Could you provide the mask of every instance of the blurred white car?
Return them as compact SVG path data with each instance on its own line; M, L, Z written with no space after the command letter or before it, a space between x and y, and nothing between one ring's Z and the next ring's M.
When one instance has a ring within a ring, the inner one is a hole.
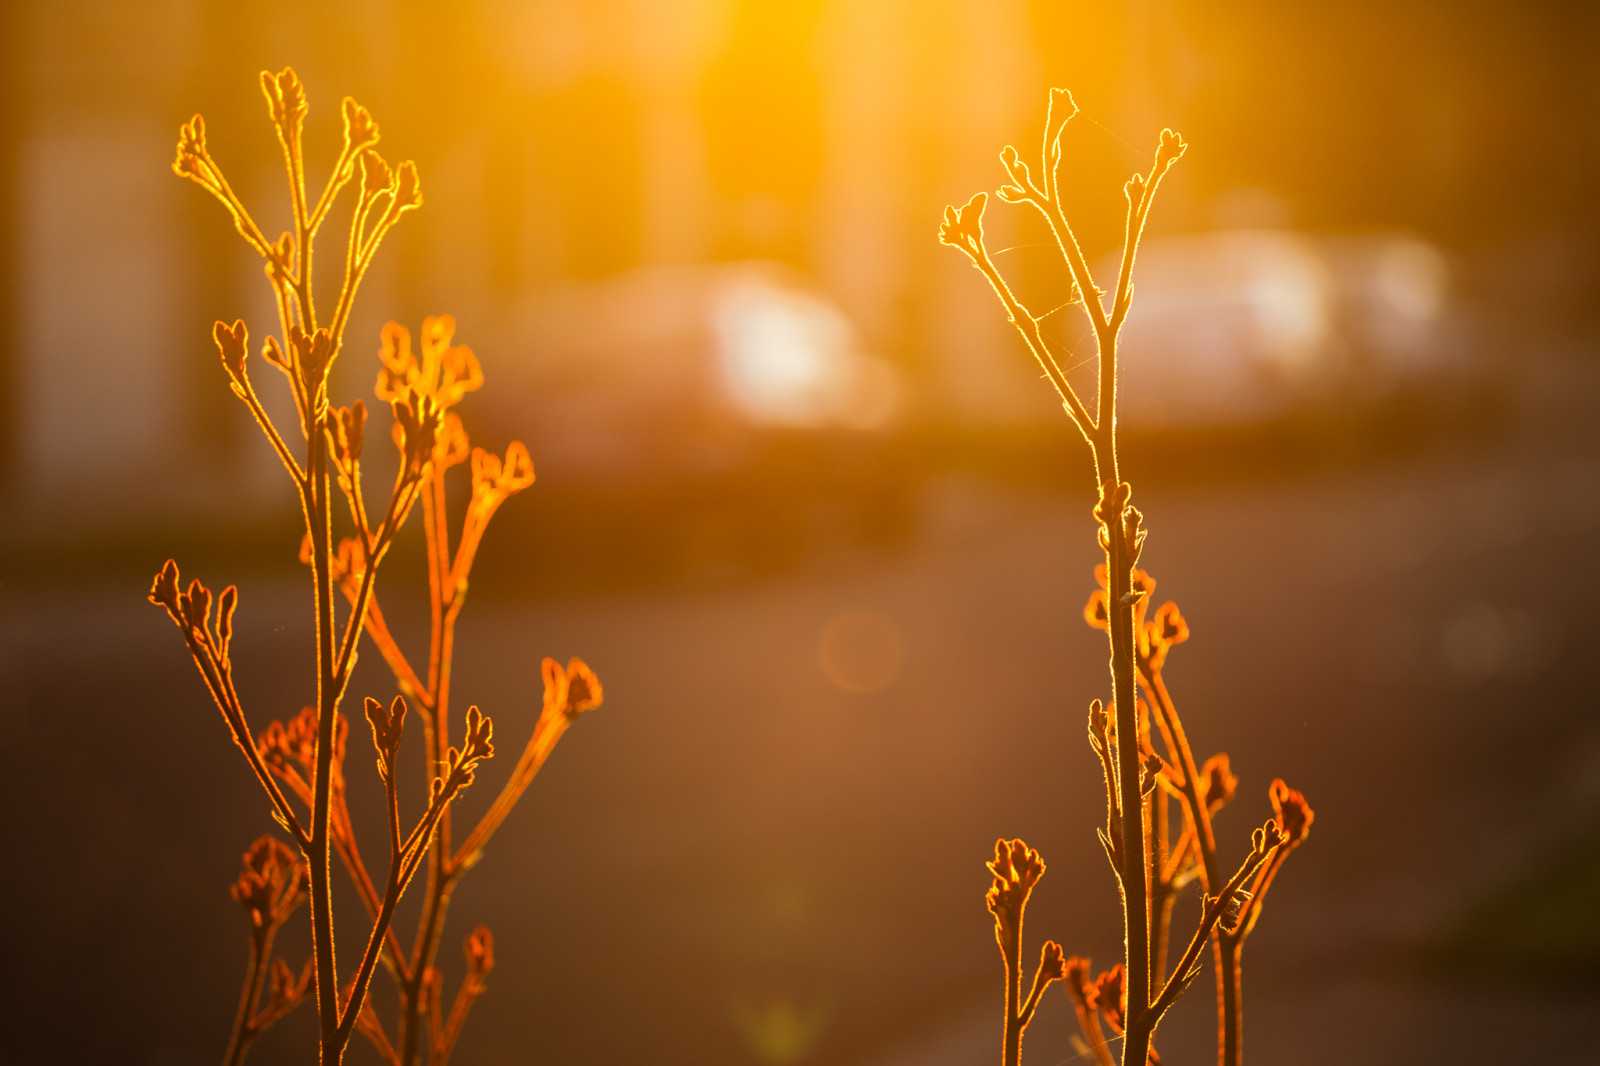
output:
M1350 414L1399 396L1442 396L1474 387L1483 372L1458 308L1451 300L1451 270L1447 258L1429 242L1403 232L1326 238L1282 230L1238 230L1146 240L1136 263L1133 306L1123 329L1119 363L1120 422L1131 430L1200 429L1267 423L1309 412ZM1115 277L1116 263L1101 263L1096 276Z
M642 269L604 282L552 285L522 307L486 369L494 380L470 418L492 438L517 437L529 444L545 505L563 516L556 525L529 512L529 537L566 536L574 542L551 553L567 559L584 550L604 555L610 572L622 563L649 574L733 559L740 567L768 568L796 557L817 541L840 538L892 543L908 532L911 510L901 432L904 384L899 368L865 350L855 329L840 309L793 271L767 262Z
M512 330L517 350L496 361L494 390L485 394L491 420L528 439L535 455L577 477L602 481L732 470L743 466L774 439L801 440L843 436L861 444L893 427L900 413L903 382L895 366L867 352L844 314L794 272L776 264L752 262L688 267L643 269L600 283L568 283L548 289L524 307Z

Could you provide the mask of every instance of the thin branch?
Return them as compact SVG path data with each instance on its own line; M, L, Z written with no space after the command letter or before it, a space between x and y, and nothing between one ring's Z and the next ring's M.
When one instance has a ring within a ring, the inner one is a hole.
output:
M1155 709L1165 738L1171 743L1183 777L1179 787L1187 818L1197 830L1194 840L1200 853L1203 885L1208 892L1220 879L1209 809L1198 793L1199 781L1198 769L1181 720L1159 670L1151 670L1141 675L1146 691L1154 696Z
M493 803L447 863L447 869L451 871L469 868L481 858L482 851L515 806L571 723L564 713L542 715L516 766Z
M1210 899L1195 933L1178 964L1148 1012L1150 1030L1198 972L1197 960L1212 932L1227 912L1242 885L1279 845L1282 839L1274 822L1269 821L1264 829L1257 830L1253 848L1240 867L1218 894Z
M248 377L244 375L242 386L238 382L234 382L234 391L244 402L281 461L287 469L297 486L303 485L305 476L300 466L262 405Z
M366 631L395 676L403 694L413 698L425 706L431 706L431 694L418 677L388 628L374 592L369 598L366 621ZM346 599L353 603L356 593L354 589L346 587Z
M231 686L225 679L228 672L216 657L208 641L202 642L188 626L182 626L186 641L214 701L223 715L236 744L240 748L252 770L267 793L275 811L301 846L309 846L310 838L257 751L254 738Z
M988 255L982 244L981 235L967 247L963 247L989 282L1007 312L1010 321L1014 324L1060 397L1065 407L1086 439L1091 439L1098 428L1046 345L1037 319L1016 299L1009 286Z

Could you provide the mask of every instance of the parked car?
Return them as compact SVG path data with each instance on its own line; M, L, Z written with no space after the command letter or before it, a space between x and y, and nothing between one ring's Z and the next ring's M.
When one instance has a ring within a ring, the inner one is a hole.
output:
M1450 259L1431 243L1405 232L1321 237L1286 230L1238 230L1147 239L1138 258L1132 308L1122 333L1119 386L1123 425L1135 432L1251 426L1311 415L1327 419L1359 416L1400 401L1438 408L1470 400L1493 382L1492 368L1470 330L1466 312L1454 295ZM1114 277L1115 262L1106 262L1099 270Z
M820 536L893 536L903 531L909 512L900 444L905 384L897 367L868 351L841 310L796 272L774 263L746 262L641 270L600 283L562 283L527 304L507 334L517 340L491 367L496 383L477 416L497 434L522 437L532 450L544 500L576 500L564 522L581 513L591 545L616 536L612 564L673 568L686 556L713 561L733 558L759 566L796 555Z

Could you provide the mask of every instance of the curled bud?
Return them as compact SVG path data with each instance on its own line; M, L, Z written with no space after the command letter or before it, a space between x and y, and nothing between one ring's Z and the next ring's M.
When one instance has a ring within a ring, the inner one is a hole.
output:
M531 459L525 446L519 442L511 442L504 460L490 452L476 447L472 452L472 487L474 505L485 511L492 511L507 497L533 484L535 475Z
M1108 483L1100 485L1099 496L1093 511L1095 519L1102 525L1109 525L1114 518L1121 515L1131 496L1131 487L1124 481L1114 486ZM1097 572L1102 584L1105 579Z
M233 616L236 609L238 596L236 586L230 585L225 588L218 601L217 629L221 655L226 660L233 630Z
M983 243L982 218L988 195L981 191L974 194L964 206L958 209L949 205L945 208L944 219L940 229L939 238L942 243L958 247L975 256Z
M381 366L375 391L380 399L390 402L407 399L412 387L412 379L421 375L412 351L410 334L406 327L390 320L381 330L379 355Z
M1141 569L1134 569L1130 576L1130 592L1139 600L1146 600L1152 595L1156 585L1155 579L1145 571ZM1128 511L1138 517L1138 509L1129 507Z
M391 210L396 214L420 206L422 202L420 183L414 162L408 160L400 165L397 171L393 188L394 201Z
M150 602L165 607L175 622L181 623L179 607L180 572L174 560L169 559L153 580L148 597Z
M257 736L256 745L259 755L280 775L294 766L308 770L315 764L316 714L314 709L308 706L286 724L273 719Z
M190 582L187 591L179 596L179 607L187 624L194 629L205 631L209 630L210 611L212 603L212 595L209 589L196 579Z
M269 996L269 1008L281 1008L296 997L298 983L295 975L283 957L275 957L271 967L271 982Z
M1091 702L1089 713L1089 730L1092 737L1104 739L1110 724L1109 716L1105 710L1101 700L1096 699Z
M463 948L467 963L469 975L480 982L491 972L494 966L493 937L488 928L480 924L465 939Z
M466 718L466 734L463 761L475 761L493 757L494 751L492 740L493 723L491 718L482 714L476 704L468 707Z
M1020 927L1025 906L1033 888L1045 872L1045 864L1037 851L1030 848L1020 839L998 839L995 846L995 857L986 865L995 879L986 896L986 904L996 923L997 938Z
M295 244L293 234L286 231L280 235L279 239L268 246L269 255L266 269L269 277L282 278L294 270L295 260Z
M1137 507L1127 506L1122 514L1125 551L1128 559L1133 562L1137 562L1142 552L1142 546L1147 535L1147 531L1141 528L1142 522L1142 514Z
M387 711L379 700L368 697L364 700L365 714L371 728L374 744L379 756L378 767L380 775L386 782L389 778L402 738L407 706L403 698L397 695Z
M566 670L568 680L567 699L567 713L572 717L599 706L603 699L603 690L598 678L583 660L575 657L569 660Z
M436 397L442 406L449 407L459 403L466 393L480 388L484 382L481 367L470 346L451 344L456 327L453 315L445 315L425 317L421 336L423 352L421 369L426 389Z
M1141 767L1140 784L1140 795L1147 795L1154 789L1157 783L1157 776L1167 769L1165 762L1159 754L1149 750L1144 756Z
M260 75L261 86L269 107L269 114L273 122L291 143L297 144L300 127L308 108L304 87L291 67L287 67L277 76L265 71Z
M1180 136L1170 129L1163 129L1156 157L1156 165L1158 170L1164 170L1184 154L1187 146Z
M1102 972L1095 981L1090 1006L1098 1010L1115 1033L1122 1034L1124 1027L1124 969L1120 963L1113 966L1110 970Z
M173 171L181 177L188 177L207 188L216 189L216 184L207 164L207 153L204 122L201 115L195 114L190 122L180 125L180 135Z
M1233 797L1238 783L1237 777L1231 772L1230 761L1227 753L1220 753L1208 759L1200 770L1198 793L1206 804L1209 813L1215 813Z
M434 462L445 468L453 467L468 458L471 451L468 437L461 419L455 412L446 412L441 422L440 429L436 437Z
M456 326L453 316L446 314L426 317L421 328L421 357L413 353L410 333L403 325L391 322L384 325L379 355L382 364L376 388L379 397L392 402L413 393L430 397L444 409L460 403L466 393L482 387L483 375L479 362L470 347L452 344Z
M419 477L432 459L443 412L436 402L428 395L418 395L406 400L395 400L391 402L394 419L394 439L401 452L410 476Z
M1252 851L1255 855L1264 857L1270 850L1285 842L1285 838L1276 820L1269 819L1262 827L1252 832Z
M288 363L276 338L269 335L263 343L262 355L265 360L281 370L288 371Z
M1094 985L1090 978L1091 963L1088 957L1074 955L1064 962L1064 977L1068 992L1077 1006L1084 1010L1089 1009L1091 1000L1094 994Z
M1059 156L1059 139L1062 131L1066 125L1078 112L1078 108L1070 92L1060 88L1051 88L1049 94L1044 139L1047 165L1053 163Z
M556 659L547 657L542 661L541 670L544 685L543 716L563 716L570 720L601 705L603 698L603 689L597 676L583 660L573 657L564 668Z
M1096 589L1091 594L1082 612L1086 622L1093 628L1105 630L1109 628L1110 622L1109 616L1106 606L1106 595L1104 589Z
M351 406L331 409L326 423L332 457L337 468L347 478L353 474L355 465L359 462L364 448L364 429L366 418L366 410L363 402L357 399Z
M1305 840L1314 819L1314 812L1300 792L1289 788L1280 777L1272 781L1269 787L1269 796L1275 813L1277 824L1282 830L1284 841L1288 848L1296 847Z
M359 151L379 141L378 127L372 118L370 112L352 98L347 96L342 101L341 108L344 127L344 138L348 151Z
M1154 643L1164 648L1184 642L1189 638L1189 628L1175 603L1169 600L1158 609L1152 624L1151 634Z
M1031 177L1027 164L1021 160L1015 148L1008 145L999 153L1002 163L1013 182L1017 198L1013 199L1003 196L1001 197L1009 202L1014 202L1023 198L1026 190L1031 188Z
M298 902L305 883L305 867L289 848L270 835L264 835L256 840L243 857L244 869L229 890L233 898L249 914L254 930L262 931L280 924Z
M218 348L223 365L231 380L237 385L242 384L245 379L245 362L248 346L248 332L242 320L236 320L231 327L220 321L215 322L213 328L213 338Z
M376 151L369 149L361 153L359 167L361 194L363 201L369 201L382 193L389 191L393 184L393 174L388 164Z
M1065 975L1065 963L1061 946L1053 941L1047 941L1042 948L1037 980L1047 983L1062 979Z

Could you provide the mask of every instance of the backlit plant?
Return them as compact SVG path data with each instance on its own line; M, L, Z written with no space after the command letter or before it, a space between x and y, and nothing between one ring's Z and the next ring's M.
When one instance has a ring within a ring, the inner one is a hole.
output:
M1208 940L1215 958L1219 1017L1218 1058L1222 1066L1237 1066L1242 1056L1241 956L1244 942L1257 923L1266 893L1288 854L1305 839L1314 815L1302 795L1275 779L1268 790L1276 816L1252 832L1249 852L1234 872L1225 873L1212 830L1212 817L1233 795L1237 783L1224 753L1198 764L1162 673L1169 651L1189 637L1188 625L1172 602L1148 612L1155 582L1137 566L1147 532L1117 463L1117 341L1131 305L1136 254L1156 188L1187 146L1173 131L1163 130L1151 170L1126 182L1127 213L1120 264L1108 308L1063 209L1058 180L1062 130L1077 111L1069 92L1051 89L1037 179L1010 145L999 156L1010 181L997 191L1003 202L1029 204L1043 216L1070 271L1074 292L1092 326L1098 353L1097 409L1090 413L1045 343L1040 320L1017 300L985 248L981 222L988 195L979 191L962 208L946 207L939 240L963 251L986 278L1091 450L1098 486L1095 516L1103 557L1084 615L1092 626L1106 630L1110 646L1111 710L1095 699L1088 714L1089 743L1103 766L1107 799L1106 826L1098 833L1120 889L1125 937L1123 962L1092 979L1087 958L1065 958L1056 942L1046 942L1030 986L1023 983L1022 932L1025 906L1045 867L1038 853L1019 840L999 840L989 869L995 878L987 896L1006 973L1003 1066L1019 1064L1022 1037L1047 986L1060 979L1067 988L1088 1050L1102 1066L1114 1066L1111 1043L1121 1036L1121 1066L1158 1062L1152 1039L1163 1016L1203 969ZM1202 890L1201 916L1174 966L1167 960L1171 910L1177 891L1197 879ZM1182 813L1182 830L1171 839L1168 805L1176 799ZM1165 754L1157 753L1151 738L1152 717Z
M155 578L150 594L179 627L223 719L300 855L269 834L252 844L231 894L250 917L249 964L225 1062L240 1063L260 1033L309 998L317 1004L319 1061L339 1063L354 1033L360 1032L389 1064L446 1063L494 964L493 937L480 925L465 940L467 971L446 1014L437 954L452 890L481 854L572 721L601 702L601 684L584 663L543 660L543 708L515 767L491 807L458 845L452 836L452 804L494 754L492 720L469 706L459 746L452 744L449 723L454 636L478 545L498 506L535 480L528 451L514 441L503 457L471 446L454 407L484 379L472 350L452 343L455 325L450 315L424 320L418 355L405 328L390 322L382 332L377 394L391 409L398 468L381 511L369 509L362 483L366 405L330 406L329 371L342 350L353 300L380 243L401 216L422 203L414 164L392 167L374 150L380 134L368 111L348 97L342 101L343 143L330 177L314 202L307 194L302 144L307 95L292 69L260 75L268 110L286 161L294 227L274 241L266 239L208 152L201 116L182 126L174 171L202 186L225 206L238 232L262 258L278 315L278 333L262 342L261 358L287 378L304 445L297 455L269 416L248 373L246 324L216 322L213 333L232 391L244 403L287 471L299 497L306 528L301 555L313 575L316 703L255 733L237 693L229 650L238 595L231 585L216 597L197 580L184 587L170 559ZM364 711L386 800L389 865L384 878L375 881L363 862L346 801L345 758L349 721L339 712L365 631L395 675L400 694L388 703L366 697ZM421 502L431 608L426 667L415 669L386 625L376 598L376 576L402 525ZM332 314L319 314L312 275L314 237L343 192L353 186L356 195ZM331 866L336 852L368 912L358 966L342 978L335 951ZM397 754L412 705L423 723L425 755L423 814L408 826L400 812ZM310 901L312 953L299 970L271 953L281 925L306 899ZM396 904L426 863L423 909L409 948L392 927ZM446 474L468 463L471 491L453 552L447 518ZM399 1015L392 1035L369 1001L370 981L381 964L398 991ZM348 605L342 621L336 612L335 589ZM350 535L335 537L336 520Z

